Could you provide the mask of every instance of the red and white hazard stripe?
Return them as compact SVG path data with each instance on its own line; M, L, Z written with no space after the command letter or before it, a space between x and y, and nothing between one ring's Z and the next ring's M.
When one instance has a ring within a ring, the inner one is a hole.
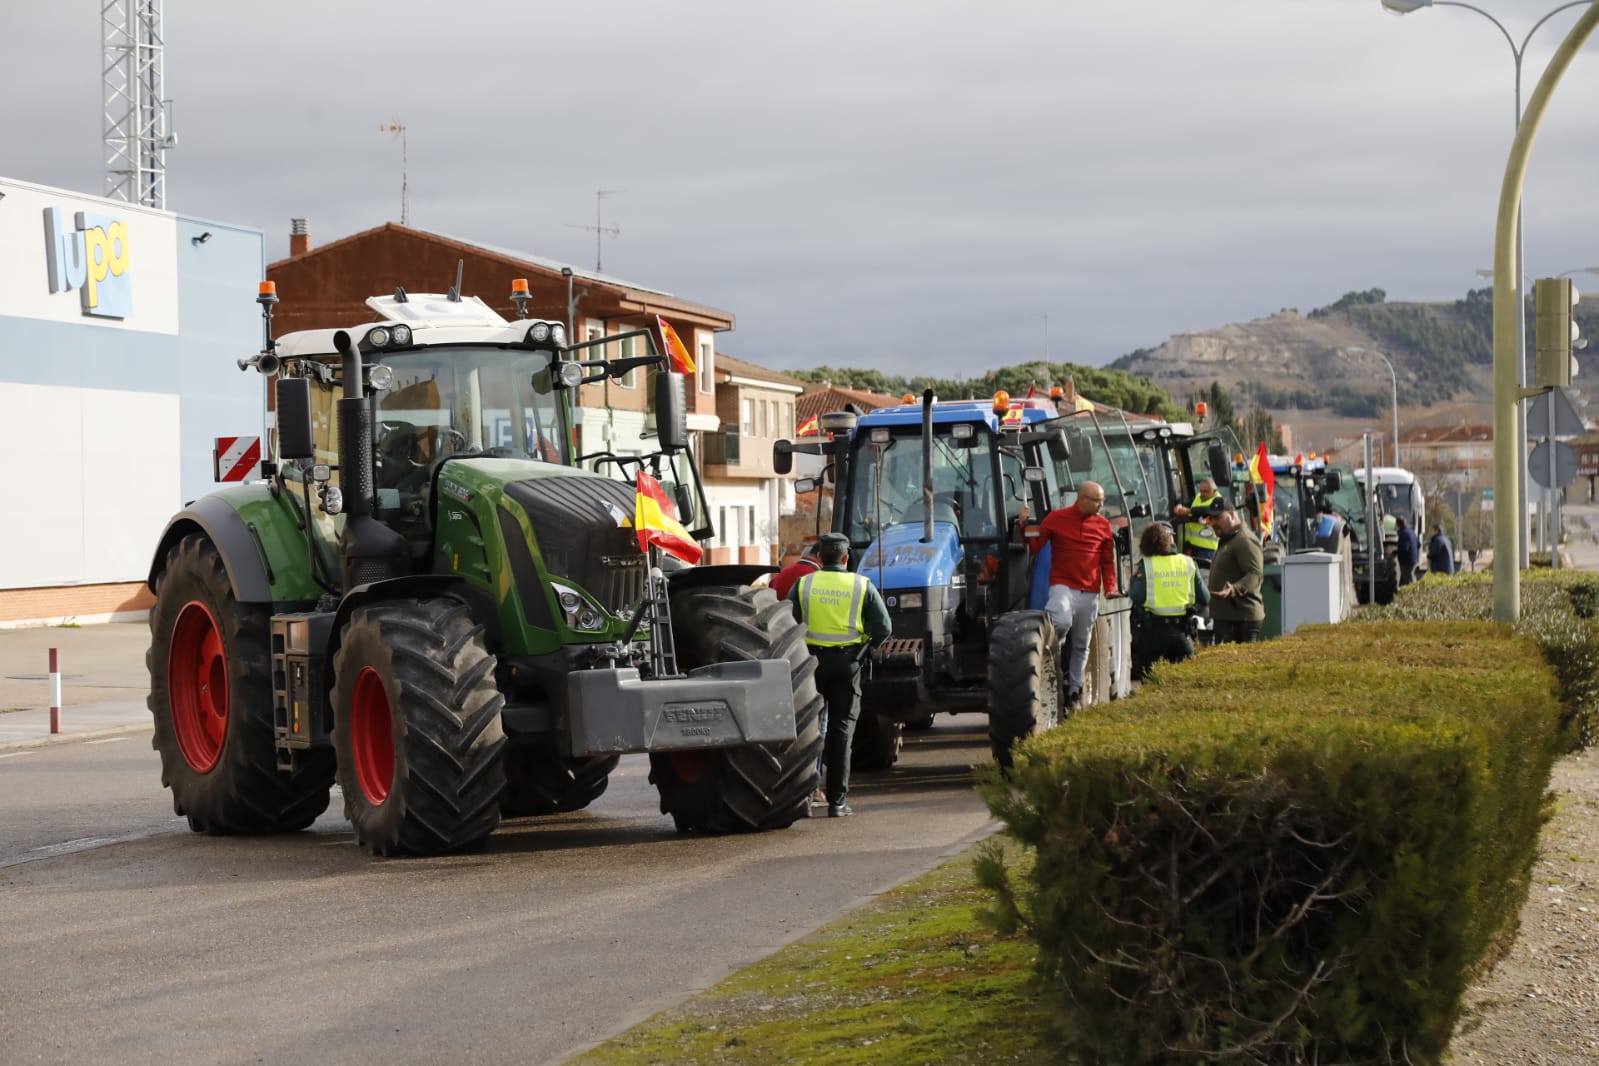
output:
M220 437L215 439L214 460L215 481L226 482L252 480L260 477L261 447L260 437Z

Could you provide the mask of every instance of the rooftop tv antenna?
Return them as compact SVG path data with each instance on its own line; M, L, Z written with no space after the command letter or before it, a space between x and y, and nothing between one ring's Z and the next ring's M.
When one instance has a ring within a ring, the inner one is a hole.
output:
M602 273L602 238L607 235L614 238L620 234L619 227L605 227L602 220L603 200L606 196L618 194L625 190L605 189L596 190L596 222L592 226L580 224L566 224L572 228L578 228L594 232L596 236L596 273Z
M177 138L170 130L170 100L163 98L164 42L162 26L162 0L102 0L102 47L104 139L107 196L163 210L165 203L165 151L176 146Z
M409 225L408 161L407 127L403 123L393 122L380 124L380 131L389 132L397 134L402 143L402 204L400 225Z

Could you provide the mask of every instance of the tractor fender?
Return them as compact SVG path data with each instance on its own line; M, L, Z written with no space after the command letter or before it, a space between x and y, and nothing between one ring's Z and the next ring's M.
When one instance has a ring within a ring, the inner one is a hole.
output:
M340 648L344 629L356 609L377 602L416 598L452 597L463 602L468 608L473 620L485 626L488 643L491 648L499 645L499 621L496 606L486 593L467 584L454 575L436 574L417 574L388 579L356 587L343 597L337 608L329 634L325 662L332 664Z
M667 572L670 590L688 589L710 586L729 586L734 587L752 584L757 578L778 572L779 567L756 564L719 564L717 565L698 566Z
M219 496L206 496L195 501L169 521L156 549L147 578L147 584L154 593L157 581L165 567L168 552L181 539L193 532L203 532L216 548L224 564L235 599L242 603L269 603L273 601L267 556L261 541L236 509Z

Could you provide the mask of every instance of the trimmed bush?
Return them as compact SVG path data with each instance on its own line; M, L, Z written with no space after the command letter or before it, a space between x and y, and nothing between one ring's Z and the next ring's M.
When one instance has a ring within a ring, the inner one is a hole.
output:
M1557 676L1563 711L1561 721L1562 749L1575 752L1599 742L1599 574L1586 571L1523 571L1521 586L1521 615L1515 629L1535 641ZM1492 617L1492 577L1486 573L1427 580L1402 588L1391 605L1358 612L1355 622L1399 620L1424 621L1487 619Z
M1535 853L1560 712L1553 681L1535 645L1494 623L1388 623L1310 627L1278 642L1209 649L1191 663L1164 666L1133 700L1094 709L1020 746L1009 778L989 770L981 786L990 808L1036 857L1024 884L1011 883L995 862L980 861L979 876L997 892L996 923L1025 926L1038 943L1041 984L1055 1008L1063 1051L1093 1063L1436 1063L1445 1050L1467 985L1515 925Z

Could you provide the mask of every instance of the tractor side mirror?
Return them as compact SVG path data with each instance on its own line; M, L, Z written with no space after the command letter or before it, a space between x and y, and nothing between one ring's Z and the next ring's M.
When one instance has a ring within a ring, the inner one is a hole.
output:
M662 372L655 377L655 408L657 435L661 450L669 454L684 450L688 445L686 387L684 375L670 372Z
M674 487L673 493L680 519L685 521L692 518L695 514L695 498L691 486L680 481Z
M801 495L810 493L817 490L819 486L817 478L807 477L797 479L794 483L794 489L796 493Z
M1325 492L1331 493L1340 491L1342 484L1340 471L1330 470L1325 473L1324 488Z
M773 466L775 473L781 476L790 473L793 466L792 453L793 443L786 439L780 439L773 444Z
M1214 443L1207 450L1207 458L1209 470L1212 478L1218 486L1225 486L1231 483L1232 477L1232 458L1224 444Z
M1023 476L1025 481L1031 483L1041 483L1045 481L1045 472L1043 467L1039 466L1028 466L1023 468Z
M1069 461L1071 450L1064 430L1057 430L1051 433L1046 440L1046 448L1050 459L1057 463Z
M299 460L315 457L309 380L302 378L279 378L276 385L278 444L278 460Z

